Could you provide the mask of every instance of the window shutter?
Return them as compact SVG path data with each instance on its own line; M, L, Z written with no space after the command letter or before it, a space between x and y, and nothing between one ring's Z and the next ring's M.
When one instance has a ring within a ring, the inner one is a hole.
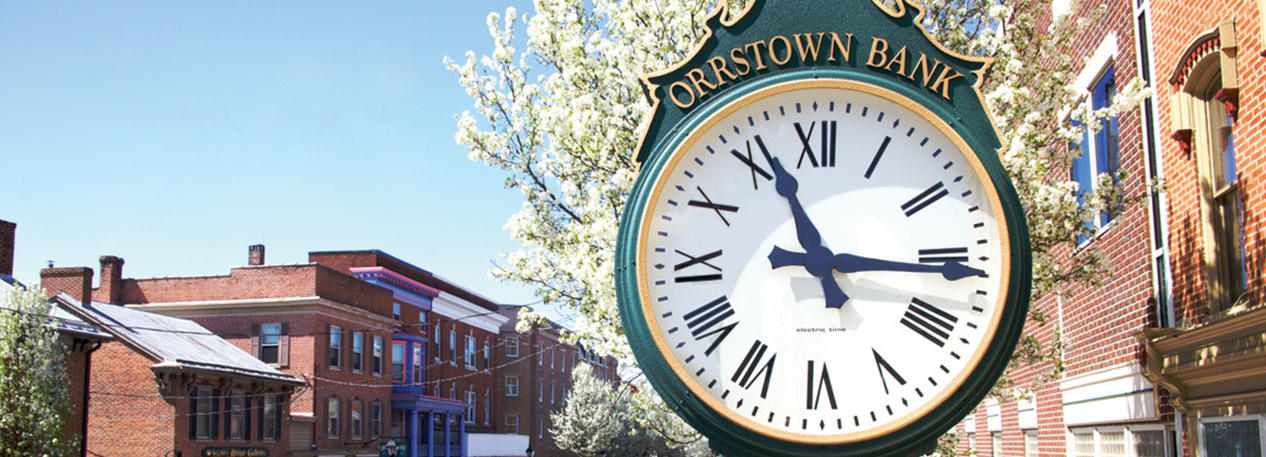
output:
M281 327L278 348L278 363L281 368L285 368L288 367L289 353L289 322L282 322Z
M219 438L219 424L218 417L219 419L220 389L212 389L212 397L211 406L212 410L209 417L210 425L210 431L209 435L211 439L215 439Z
M191 390L189 412L189 439L196 439L198 412L197 407L197 395L198 391L196 387Z
M248 394L244 395L243 416L242 414L243 420L242 429L243 439L249 441L251 438L250 430L251 432L251 417L250 413L252 405L252 395ZM261 407L262 405L262 397L261 399Z
M260 343L261 325L258 323L252 323L250 331L250 340L251 354L258 359L261 357L260 348Z
M264 435L264 429L263 429L265 418L265 412L266 398L262 396L259 398L258 419L256 429L258 438L261 439L267 438ZM247 415L250 416L249 412Z
M273 439L280 440L283 434L282 430L282 426L283 408L284 405L282 396L275 396L275 403L274 426L274 434Z

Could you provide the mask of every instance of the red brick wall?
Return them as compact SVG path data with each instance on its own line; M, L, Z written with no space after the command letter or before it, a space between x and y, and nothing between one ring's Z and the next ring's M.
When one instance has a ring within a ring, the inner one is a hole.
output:
M92 295L91 287L93 272L91 268L85 267L60 267L56 268L49 268L41 270L41 285L51 296L61 291L66 293L80 302L84 302L86 298L90 300Z
M15 239L16 224L8 221L0 220L0 274L12 276L13 270Z
M171 402L163 398L154 380L154 374L148 367L156 362L138 354L119 342L108 342L92 355L96 361L91 374L92 393L89 403L89 417L86 447L89 452L109 456L158 456L173 449L176 434L188 428L179 428L187 419L175 417L178 412ZM172 400L178 404L180 400Z
M71 338L64 337L59 339L71 350L67 350L64 358L66 378L72 409L71 417L63 425L65 439L80 439L80 445L78 449L82 449L83 444L85 412L87 408L87 394L88 380L86 376L88 372L88 356L87 349L91 349L91 345L81 350L73 350ZM73 455L80 455L83 453L78 451Z
M497 401L498 376L491 370L485 370L485 360L483 354L483 346L486 341L490 345L495 345L499 342L497 334L473 326L461 320L453 320L464 316L445 316L432 312L432 319L428 326L433 330L436 323L440 324L442 332L440 361L437 363L434 352L435 340L431 340L425 355L427 364L426 383L429 391L442 398L451 398L451 391L456 390L457 401L465 401L465 392L474 391L476 400L475 423L466 423L467 431L497 431L500 426L494 419L500 417L500 406ZM465 336L474 336L475 342L474 367L469 369L465 363ZM456 342L456 360L451 359L453 353L450 349L450 333L455 331L457 335ZM492 403L489 413L490 418L485 426L484 399L486 393ZM495 347L489 350L495 354Z

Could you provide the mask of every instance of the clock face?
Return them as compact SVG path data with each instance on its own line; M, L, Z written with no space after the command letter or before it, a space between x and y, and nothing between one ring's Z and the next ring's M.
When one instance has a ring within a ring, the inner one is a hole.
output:
M678 379L711 409L747 429L770 437L811 444L848 443L885 435L936 409L977 367L1001 320L1010 268L1007 230L997 192L979 160L943 121L902 96L866 83L814 78L760 89L716 111L680 143L654 182L641 224L638 269L643 314L656 344Z

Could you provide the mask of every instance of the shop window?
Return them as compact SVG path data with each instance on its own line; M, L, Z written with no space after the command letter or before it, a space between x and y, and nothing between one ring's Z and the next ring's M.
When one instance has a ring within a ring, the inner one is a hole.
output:
M1202 421L1200 430L1201 438L1204 448L1203 457L1233 457L1262 456L1261 439L1261 422L1257 419L1241 419L1210 421Z

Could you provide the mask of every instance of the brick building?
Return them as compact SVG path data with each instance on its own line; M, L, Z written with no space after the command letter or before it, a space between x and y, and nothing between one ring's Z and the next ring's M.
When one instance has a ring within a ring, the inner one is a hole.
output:
M101 257L101 278L99 287L90 289L91 275L79 287L96 302L125 305L129 308L192 320L273 368L309 383L311 390L293 399L283 423L283 443L277 444L291 455L348 455L375 454L386 431L391 402L389 365L369 352L375 342L388 343L400 322L392 317L392 292L318 264L264 266L264 246L251 246L247 266L231 269L228 275L192 277L124 279L122 275L123 259L111 256ZM45 286L67 280L53 270L43 275ZM352 342L359 339L364 345L358 353Z
M1127 205L1121 212L1104 212L1093 218L1095 236L1079 241L1080 246L1054 253L1062 259L1084 254L1087 248L1100 248L1112 266L1113 274L1101 288L1073 287L1031 303L1056 324L1029 329L1048 344L1061 338L1065 371L1056 380L1037 387L1031 398L1015 401L986 400L958 429L967 435L959 451L971 448L984 457L1050 455L1144 457L1172 455L1173 416L1165 401L1170 392L1153 384L1140 361L1144 347L1134 335L1173 323L1169 294L1169 262L1161 194L1152 194L1147 183L1160 174L1155 97L1148 97L1137 108L1110 117L1094 129L1073 119L1058 120L1082 131L1082 138L1069 146L1081 153L1072 163L1068 175L1084 189L1095 188L1097 175L1109 174L1118 178L1127 195L1145 195L1144 204ZM1155 85L1149 38L1153 21L1149 0L1106 0L1094 2L1054 1L1037 26L1047 26L1053 18L1091 18L1071 44L1076 69L1067 82L1081 94L1077 102L1095 110L1111 106L1119 88L1138 82ZM1037 374L1048 366L1009 373L1022 386L1031 387Z
M553 447L551 413L562 409L571 387L571 375L577 364L590 364L593 374L617 387L620 383L618 358L599 354L580 345L564 343L560 339L558 323L548 322L523 333L516 331L520 306L503 306L499 312L508 319L500 328L500 348L496 353L499 381L496 394L501 404L501 416L499 420L503 432L527 436L529 444L537 457L561 457L573 455Z
M286 414L297 391L306 384L271 367L192 321L96 302L86 304L62 291L52 298L60 309L112 336L94 354L99 361L87 374L93 394L88 400L84 451L92 455L146 456L167 454L202 455L209 449L222 448L285 455L288 444Z
M497 416L500 406L493 395L496 384L491 354L500 327L507 319L497 313L498 303L421 268L378 250L313 252L308 256L311 262L331 267L391 291L393 295L393 317L402 324L393 331L389 354L394 374L392 385L392 436L398 441L410 443L411 456L468 455L469 448L491 448L498 430L492 418Z
M1146 346L1146 373L1151 380L1172 392L1169 403L1175 411L1176 453L1187 456L1262 455L1262 437L1266 435L1266 315L1263 273L1266 269L1263 216L1266 211L1262 144L1264 127L1262 98L1266 89L1263 3L1248 0L1210 1L1151 0L1152 22L1160 153L1168 190L1162 206L1168 217L1167 243L1173 259L1173 325L1139 333Z

